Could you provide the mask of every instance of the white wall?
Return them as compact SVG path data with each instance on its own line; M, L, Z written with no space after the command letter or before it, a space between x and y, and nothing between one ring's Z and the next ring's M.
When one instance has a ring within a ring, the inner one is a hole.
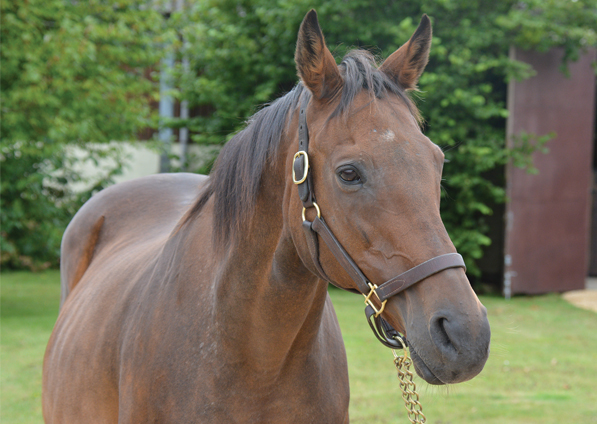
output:
M114 177L116 183L154 174L159 173L160 153L155 142L113 142L108 146L119 150L118 156L124 159L123 173ZM87 154L84 147L74 146L71 154L80 160L76 163L75 168L88 182L73 184L72 189L76 191L83 191L104 175L114 168L115 164L114 160L103 159L96 164L89 160L85 160ZM188 145L188 155L190 162L188 169L191 173L199 168L212 157L211 153L216 152L219 146L208 146ZM172 143L172 154L180 156L180 145L177 143ZM100 145L90 144L89 149L109 148L105 145Z

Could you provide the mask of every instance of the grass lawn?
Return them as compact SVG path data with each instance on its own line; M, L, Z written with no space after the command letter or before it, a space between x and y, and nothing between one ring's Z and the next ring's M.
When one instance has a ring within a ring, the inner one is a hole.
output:
M41 404L41 385L42 363L46 345L57 317L60 296L59 271L48 271L41 273L18 272L0 274L1 305L0 388L0 424L17 424L42 423Z
M492 352L484 371L472 381L446 388L426 385L420 378L416 379L425 413L429 423L544 424L568 422L590 424L597 423L597 314L572 307L557 295L535 297L521 297L508 301L495 297L482 297L482 302L487 306L492 329ZM41 423L41 369L44 350L57 315L59 300L59 276L55 270L38 274L24 273L1 273L1 399L0 422L4 424L27 423ZM339 318L347 348L351 388L351 423L408 423L399 392L391 352L375 340L365 321L361 297L334 289L331 293Z

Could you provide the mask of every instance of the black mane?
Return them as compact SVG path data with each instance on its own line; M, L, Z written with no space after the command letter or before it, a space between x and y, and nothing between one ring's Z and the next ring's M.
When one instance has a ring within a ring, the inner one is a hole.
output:
M261 178L265 168L276 158L290 112L297 108L301 96L311 97L311 93L299 82L290 92L263 108L249 119L245 128L233 137L222 149L210 175L209 183L187 215L187 220L198 215L211 196L214 196L214 245L220 247L226 246L232 237L241 232L245 223L252 217L254 206L261 184ZM420 122L419 113L403 88L378 69L373 56L370 52L362 50L353 50L344 57L339 67L343 80L340 102L330 118L340 115L346 116L355 97L362 90L366 90L374 97L380 99L386 97L389 93L395 95L405 103L414 117Z

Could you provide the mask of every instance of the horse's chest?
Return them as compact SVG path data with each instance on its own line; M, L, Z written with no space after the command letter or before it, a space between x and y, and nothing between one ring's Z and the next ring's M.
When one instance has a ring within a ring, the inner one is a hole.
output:
M348 414L348 388L340 384L332 389L332 380L313 385L315 378L309 375L297 378L293 381L287 380L275 385L262 386L257 382L252 382L245 376L237 376L238 381L222 385L220 377L207 375L191 386L181 382L168 384L162 379L157 379L161 387L154 386L133 397L134 401L130 402L130 422L147 422L178 423L182 422L215 423L227 422L244 423L311 423L315 422L338 423L346 422ZM140 397L144 397L145 401L140 403Z

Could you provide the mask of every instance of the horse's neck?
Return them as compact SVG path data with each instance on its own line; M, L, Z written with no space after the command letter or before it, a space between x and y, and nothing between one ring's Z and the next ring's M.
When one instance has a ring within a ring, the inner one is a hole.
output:
M214 281L212 297L214 312L211 316L222 342L232 349L226 350L242 357L236 359L244 362L249 361L254 370L275 375L298 355L307 355L316 345L327 293L327 284L319 280L304 267L297 253L290 234L283 222L283 210L285 191L285 181L284 170L279 170L264 177L252 220L246 226L246 231L232 242L231 248L212 266L210 281ZM205 241L196 236L196 248L191 248L190 252L200 249L204 252L211 252L211 247L205 249ZM206 204L204 216L209 217L212 211L212 201ZM206 221L196 220L193 225L205 225ZM297 218L301 215L298 209ZM191 230L188 234L197 233Z
M286 179L282 175L266 180L261 192L268 194L259 196L254 217L248 231L231 252L225 267L227 276L221 279L218 292L222 308L238 308L234 315L225 314L224 325L228 328L242 330L243 342L255 341L249 349L253 358L260 364L269 363L278 355L278 366L288 355L290 349L308 349L315 340L320 323L328 288L305 268L298 255L290 234L284 226L282 212L284 185L279 183Z
M220 327L233 334L239 351L244 351L243 356L254 361L257 368L264 366L281 367L284 361L291 358L295 352L290 353L291 349L301 349L307 352L316 341L328 288L299 263L291 240L282 236L273 247L263 238L258 237L251 243L241 243L240 249L232 252L218 281L217 294L217 317ZM242 253L251 250L251 254Z

